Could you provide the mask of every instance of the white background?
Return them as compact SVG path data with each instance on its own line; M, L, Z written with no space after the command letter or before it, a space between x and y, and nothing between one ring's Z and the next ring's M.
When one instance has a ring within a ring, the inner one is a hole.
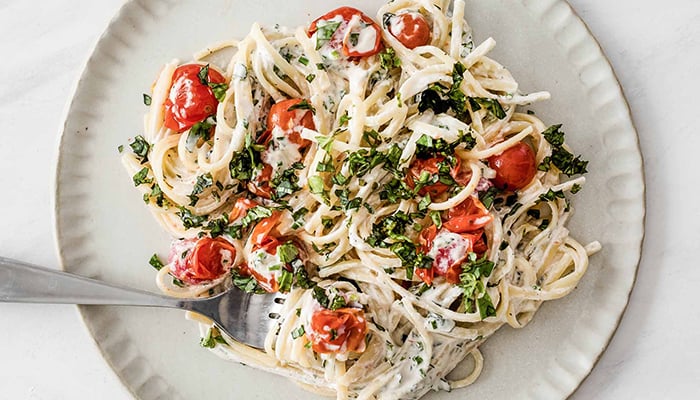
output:
M675 399L696 397L700 389L700 314L695 304L700 278L700 265L693 255L699 246L700 214L697 165L700 136L697 125L700 58L700 0L668 0L664 2L645 0L569 0L602 45L620 79L632 109L644 157L647 189L647 220L645 244L637 282L626 313L611 344L592 373L572 398L577 399ZM58 264L54 241L52 214L52 185L57 144L64 110L85 60L103 29L121 4L122 0L63 0L45 1L0 0L0 199L0 255L56 268ZM74 306L0 304L0 399L122 399L130 397L94 346Z

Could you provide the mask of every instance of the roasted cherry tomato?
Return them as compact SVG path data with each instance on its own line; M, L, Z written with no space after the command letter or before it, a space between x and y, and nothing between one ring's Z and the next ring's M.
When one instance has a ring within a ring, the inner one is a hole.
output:
M438 175L439 171L439 164L446 161L445 157L439 156L434 158L424 159L415 159L411 164L406 178L409 187L414 188L417 182L419 181L423 171L427 171L432 176ZM423 196L427 194L434 198L446 192L451 187L443 183L438 182L433 184L422 187L418 193ZM469 182L470 174L465 172L461 169L461 161L456 157L456 163L450 170L450 175L459 185L465 185Z
M262 170L249 181L247 187L250 192L256 195L267 199L271 198L272 189L270 186L270 182L272 178L272 173L273 171L271 166L267 164L263 164Z
M466 259L470 253L474 251L474 246L482 237L482 232L466 234L467 233L455 233L443 228L439 230L433 225L422 231L420 237L421 251L426 254L430 254L434 258L431 268L418 268L413 272L427 284L431 285L435 276L444 276L449 283L460 283L459 277L462 271L461 265ZM433 246L440 246L434 250Z
M363 309L353 308L341 308L336 310L322 309L315 312L311 318L311 323L306 335L312 345L312 349L317 353L332 353L363 352L365 349L365 337L367 330L367 326Z
M435 225L430 226L422 231L419 239L421 246L421 251L425 254L433 253L434 260L430 269L416 269L415 274L430 286L435 275L444 276L449 283L458 283L462 264L470 252L474 252L479 256L483 255L487 250L483 228L493 221L493 217L476 196L469 196L464 202L446 212L443 216L442 228L438 231ZM436 250L432 248L435 244L439 246ZM439 235L441 240L435 241Z
M262 140L268 142L272 137L271 133L277 127L282 130L290 142L300 146L299 151L302 151L310 145L310 141L302 138L300 134L302 128L315 129L312 112L308 109L289 109L301 103L306 100L296 99L289 99L277 103L272 106L268 115L268 132L263 136Z
M252 200L242 197L237 199L237 200L233 207L229 216L229 224L234 222L245 215L247 211L259 205L258 203Z
M460 233L475 232L492 222L493 217L476 196L469 196L466 200L457 206L448 210L443 223L444 228L456 233Z
M279 282L278 280L283 268L291 272L292 268L287 264L283 264L278 254L278 249L285 241L279 239L279 234L275 228L280 222L282 215L280 212L274 212L270 217L260 220L251 233L250 239L252 242L252 253L248 260L247 272L255 278L261 288L271 293L279 291ZM298 245L294 244L299 252L300 257L304 257L302 250Z
M408 12L396 15L390 18L388 29L392 36L399 40L405 47L411 49L431 43L431 30L427 21L423 15L417 12Z
M528 185L537 173L536 157L531 147L527 143L519 142L498 155L494 155L488 159L489 166L496 171L496 176L492 181L497 188L513 191L521 189Z
M189 284L195 284L216 279L220 277L229 270L232 266L236 256L236 249L232 244L222 237L212 238L208 237L204 237L197 240L191 239L181 241L173 243L169 259L173 275L179 279Z
M178 132L182 132L188 129L198 122L202 121L215 113L219 103L210 87L202 83L198 76L203 66L198 64L186 64L177 68L173 73L171 86L168 98L165 102L165 118L164 122L166 127ZM225 83L225 78L210 66L208 74L208 81L212 83Z
M368 16L359 10L354 8L345 6L331 11L312 22L308 30L308 36L311 37L318 31L330 36L328 42L332 48L338 48L342 46L342 53L347 57L361 57L370 56L378 53L382 50L381 35L381 30L377 24ZM340 25L332 33L326 31L328 25L324 21L329 21L340 22Z

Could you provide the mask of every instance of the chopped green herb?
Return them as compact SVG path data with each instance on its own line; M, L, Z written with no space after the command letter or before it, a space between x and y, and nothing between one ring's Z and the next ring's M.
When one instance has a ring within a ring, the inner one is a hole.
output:
M288 108L287 111L291 111L299 109L305 110L309 110L313 113L317 112L316 111L314 107L306 100L304 99Z
M154 253L151 258L150 257L149 263L152 267L159 271L160 270L164 267L164 265L160 259L157 254Z
M145 163L148 159L148 153L151 146L148 143L143 136L139 135L134 138L134 141L129 144L134 154L141 158L141 164Z
M148 167L144 167L132 177L135 186L140 186L138 185L152 183L153 179L147 178L149 171L150 171Z
M299 256L299 252L297 247L290 241L281 245L277 248L277 252L281 261L284 263L290 263Z
M119 145L117 148L118 152L121 153L123 152L124 147L123 145Z
M151 96L145 93L143 95L143 101L144 105L149 106L152 104L152 100Z
M306 76L306 80L310 83L313 82L314 78L315 80L316 75L314 74L309 74Z
M308 66L309 60L304 56L300 56L298 60L300 63L306 66Z
M209 83L209 64L206 64L206 65L200 68L200 70L197 75L200 81L203 85L208 85Z
M396 54L394 49L390 48L387 48L379 54L380 62L381 67L386 70L390 70L399 67L401 64L401 60Z
M316 41L316 45L315 49L318 50L325 44L329 42L335 32L338 28L342 22L328 21L322 21L317 22Z
M471 106L473 111L477 111L483 108L485 109L499 119L504 119L507 115L499 101L495 99L487 98L470 97L469 102Z
M303 325L300 326L300 327L296 329L291 332L291 335L293 339L297 339L305 334L305 330Z

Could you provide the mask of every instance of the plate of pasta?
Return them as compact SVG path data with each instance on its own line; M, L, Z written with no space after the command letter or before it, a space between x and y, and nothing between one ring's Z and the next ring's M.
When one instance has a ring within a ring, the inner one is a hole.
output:
M412 0L310 3L271 1L260 4L231 0L197 3L135 0L127 2L101 39L82 76L66 118L57 167L56 229L64 269L178 297L207 297L231 288L257 294L277 293L285 300L276 320L261 349L238 343L201 316L146 309L80 308L86 325L106 359L137 399L271 397L346 399L566 398L588 374L614 332L634 281L643 236L644 188L637 139L621 89L594 39L565 2Z

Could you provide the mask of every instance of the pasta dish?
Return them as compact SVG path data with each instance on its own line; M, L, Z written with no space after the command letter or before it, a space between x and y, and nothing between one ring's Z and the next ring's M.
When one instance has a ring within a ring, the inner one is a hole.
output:
M464 15L465 0L394 0L382 6L374 18L351 6L337 8L296 29L252 25L247 37L214 43L187 61L174 60L164 65L145 98L144 134L131 138L121 160L154 217L173 238L167 259L154 254L149 263L157 269L157 286L169 296L207 297L235 286L252 293L283 293L286 298L275 329L268 333L264 349L254 349L225 336L209 320L191 315L202 325L201 343L224 357L288 377L308 390L340 399L418 399L431 390L453 390L475 382L483 366L479 345L505 324L518 328L527 324L544 301L560 298L571 292L587 270L589 256L601 248L598 242L582 245L570 236L566 224L572 213L570 198L584 185L587 163L567 146L562 125L547 125L525 106L550 98L547 92L523 93L508 69L487 56L496 44L492 38L475 44ZM448 376L463 360L469 371L458 377Z

